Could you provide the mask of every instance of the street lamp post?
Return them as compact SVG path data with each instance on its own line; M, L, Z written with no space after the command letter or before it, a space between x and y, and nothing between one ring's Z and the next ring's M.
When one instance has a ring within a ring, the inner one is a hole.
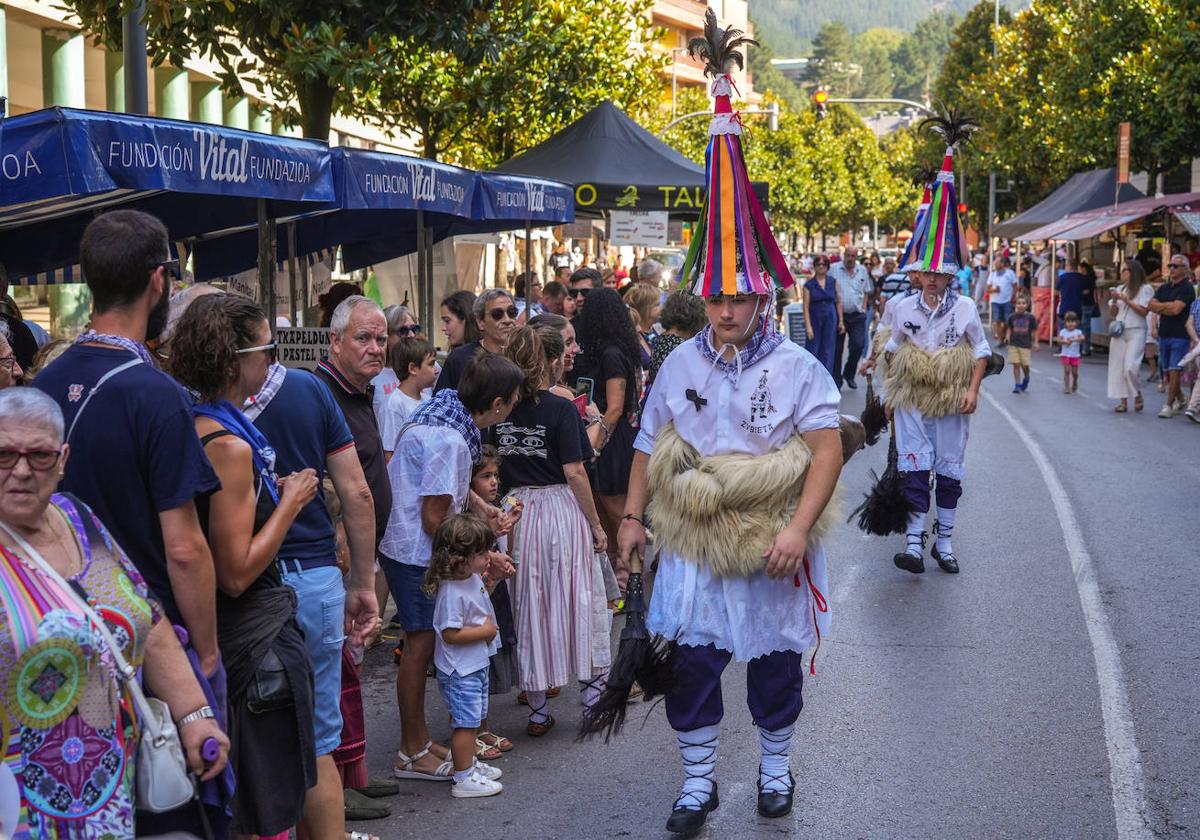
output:
M773 131L778 130L778 120L780 112L779 103L773 102L765 108L743 110L738 113L745 115L765 115L768 119L768 128ZM674 126L687 120L699 117L713 117L713 112L709 110L703 110L682 115L670 121L656 136L660 139Z
M996 174L993 170L989 175L988 202L988 223L987 227L988 243L987 251L988 257L988 263L986 270L990 270L994 263L994 239L993 234L994 218L996 210ZM994 7L994 25L992 34L993 46L993 60L996 59L998 50L997 43L997 36L1000 23L1000 0L995 0Z
M672 119L675 119L676 115L677 83L677 53L688 53L687 48L679 47L671 48L672 74Z

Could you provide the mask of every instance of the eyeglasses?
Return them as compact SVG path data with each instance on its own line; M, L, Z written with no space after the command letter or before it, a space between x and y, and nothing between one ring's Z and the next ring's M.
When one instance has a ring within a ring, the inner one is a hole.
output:
M177 280L183 279L180 267L180 260L176 258L156 262L151 268L162 267L167 275Z
M398 334L407 336L416 335L420 333L422 329L420 324L415 324L411 325L399 326L396 331Z
M572 288L568 291L568 295L573 299L580 297L584 297L593 290L590 288Z
M240 355L247 354L259 351L269 351L269 358L273 363L277 357L277 342L272 342L268 344L238 349L236 353Z
M1189 268L1189 264L1180 262L1170 262L1170 268L1180 268L1185 269Z
M16 359L15 355L8 355L10 356L0 357L0 368L8 367L7 368L10 374L16 364Z
M519 311L515 305L510 305L509 307L492 309L488 313L492 320L498 322L504 319L505 316L511 319L515 319L519 316Z
M2 449L0 453L0 469L14 469L19 461L23 456L32 470L42 472L52 469L58 461L61 454L61 450L24 450Z

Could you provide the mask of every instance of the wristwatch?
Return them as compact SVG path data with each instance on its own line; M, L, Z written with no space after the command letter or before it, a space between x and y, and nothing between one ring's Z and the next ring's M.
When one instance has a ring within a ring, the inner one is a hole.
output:
M216 719L216 714L213 708L207 705L201 707L175 722L178 730L189 724L200 720L209 719Z

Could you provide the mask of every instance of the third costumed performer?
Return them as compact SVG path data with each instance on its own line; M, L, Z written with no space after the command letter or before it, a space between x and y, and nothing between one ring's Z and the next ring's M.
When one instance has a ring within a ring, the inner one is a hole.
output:
M706 60L716 101L706 159L709 186L700 224L680 275L684 290L705 299L709 326L666 358L644 410L618 542L622 558L645 550L647 513L661 554L647 621L650 630L674 641L677 687L664 699L667 717L676 734L686 777L666 827L670 832L694 833L718 804L716 762L723 708L720 676L731 659L747 663L747 702L760 737L761 757L756 776L759 814L778 818L790 812L795 783L790 769L789 745L802 705L802 653L815 646L827 627L826 566L820 538L833 514L826 512L843 463L836 387L827 371L814 357L776 332L771 316L776 288L793 282L747 177L741 151L741 124L730 105L732 67L742 65L740 31L718 29L712 10L707 11L705 39L695 39L689 48Z
M913 573L924 572L925 523L930 504L930 473L934 474L937 515L934 525L933 557L946 573L960 571L951 541L964 475L964 455L968 437L969 417L977 407L979 388L992 354L974 302L953 289L954 276L970 258L957 212L952 155L957 144L967 139L975 126L967 119L948 111L944 116L928 119L922 124L940 133L948 143L943 163L931 190L928 209L920 218L899 269L920 280L921 292L896 301L890 311L891 335L884 349L887 361L886 404L893 412L904 499L911 507L904 551L894 556L895 566Z

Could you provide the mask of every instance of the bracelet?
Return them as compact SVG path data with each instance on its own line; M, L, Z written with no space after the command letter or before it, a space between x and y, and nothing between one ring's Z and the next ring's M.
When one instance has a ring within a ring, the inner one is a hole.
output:
M189 724L200 720L216 718L216 714L212 707L205 705L176 721L176 727L180 729Z
M644 520L640 517L633 514L625 514L622 518L623 522L625 520L634 521L641 525L645 527Z

